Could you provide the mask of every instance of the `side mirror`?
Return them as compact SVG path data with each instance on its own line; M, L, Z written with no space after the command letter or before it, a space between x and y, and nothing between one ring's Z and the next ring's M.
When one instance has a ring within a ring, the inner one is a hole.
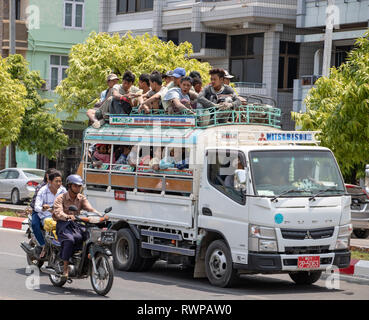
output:
M105 209L104 212L106 214L112 211L112 207L109 207Z
M78 208L76 206L72 205L73 206L69 206L68 210L70 211L77 212L78 210Z
M235 178L237 183L243 185L245 185L247 181L247 177L246 170L239 169L235 171Z

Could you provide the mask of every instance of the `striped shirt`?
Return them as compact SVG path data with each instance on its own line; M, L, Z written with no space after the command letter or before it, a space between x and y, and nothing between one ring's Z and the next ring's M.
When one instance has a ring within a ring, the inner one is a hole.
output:
M44 219L52 216L52 213L49 211L43 211L42 206L46 204L50 206L50 207L53 206L55 200L57 196L66 192L68 192L67 191L64 186L62 186L58 189L56 194L55 195L50 191L49 187L48 183L40 189L36 197L35 205L34 209L38 214L43 224Z

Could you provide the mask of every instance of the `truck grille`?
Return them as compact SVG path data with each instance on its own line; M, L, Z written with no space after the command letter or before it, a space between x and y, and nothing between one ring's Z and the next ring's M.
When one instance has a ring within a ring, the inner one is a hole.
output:
M288 254L318 254L329 253L329 246L327 245L325 246L315 246L295 247L285 247L285 253Z
M330 227L332 228L315 229L307 230L297 230L285 229L281 229L282 237L285 239L301 240L308 239L322 239L332 237L332 236L334 232L334 227Z

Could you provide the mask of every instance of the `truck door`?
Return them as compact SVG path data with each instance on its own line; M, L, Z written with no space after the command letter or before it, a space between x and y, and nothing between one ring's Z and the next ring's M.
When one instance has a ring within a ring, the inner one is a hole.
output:
M214 231L222 235L228 243L234 260L236 256L236 253L240 253L247 249L248 229L248 213L246 205L246 199L244 190L240 188L235 182L234 177L235 169L245 169L246 159L244 153L237 150L213 150L207 150L205 158L204 168L202 173L199 197L199 214L198 227Z

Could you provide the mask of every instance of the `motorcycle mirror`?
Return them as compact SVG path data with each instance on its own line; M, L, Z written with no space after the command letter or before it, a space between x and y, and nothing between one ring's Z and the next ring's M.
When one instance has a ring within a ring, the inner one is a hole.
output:
M78 208L76 206L72 205L73 206L69 206L68 210L71 211L77 212L78 210Z
M104 212L106 214L112 211L112 207L109 207L105 209Z

